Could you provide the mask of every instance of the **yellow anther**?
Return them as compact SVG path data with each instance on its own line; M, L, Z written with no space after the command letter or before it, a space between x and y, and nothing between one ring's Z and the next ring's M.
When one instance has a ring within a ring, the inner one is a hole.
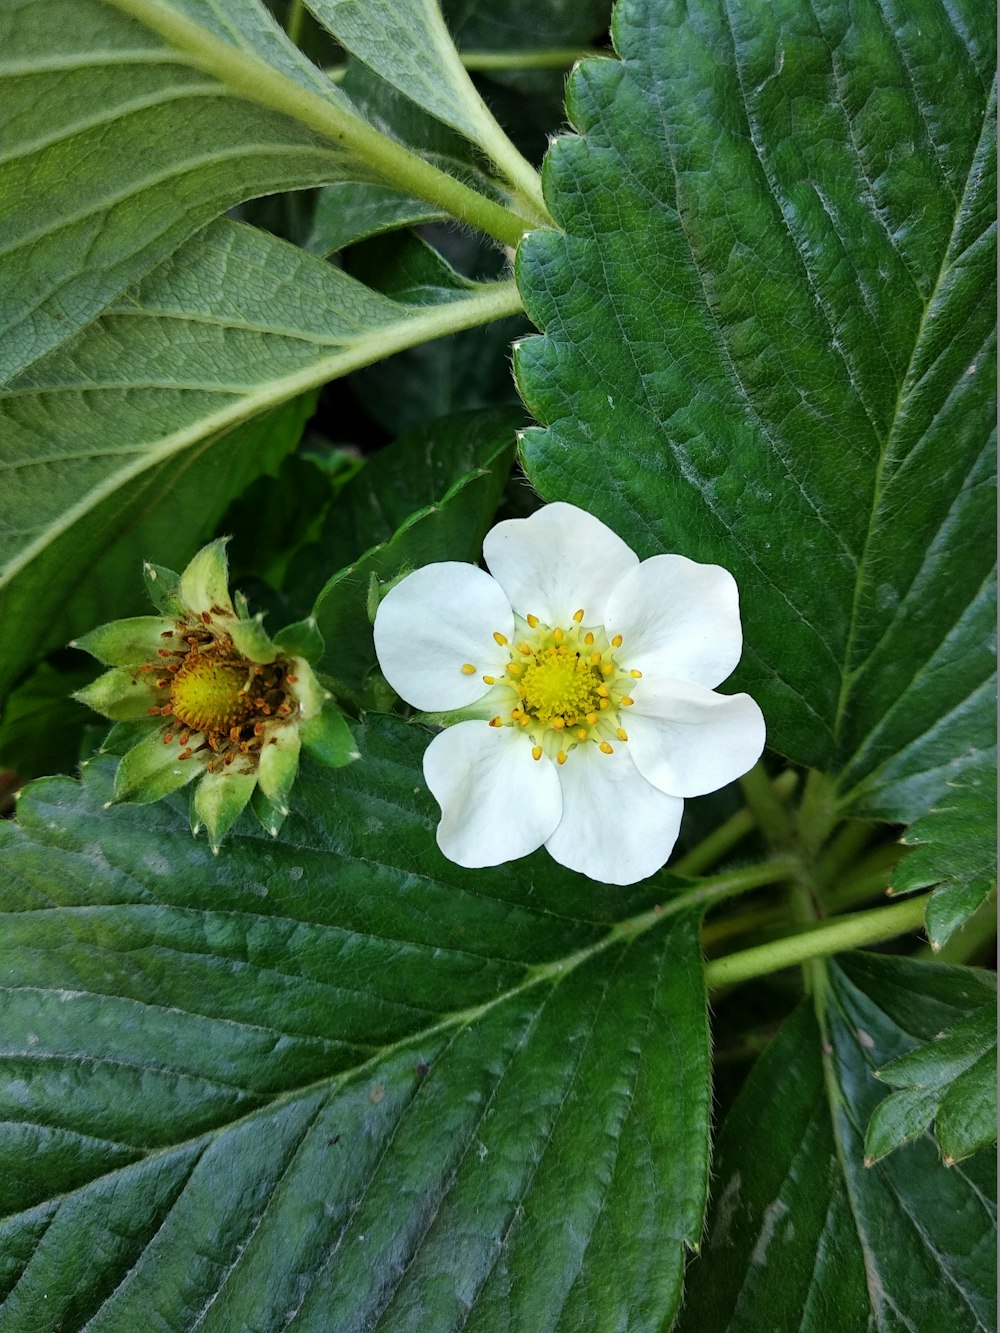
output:
M493 632L493 638L497 644L502 647L508 645L508 639L501 632Z
M597 688L597 694L602 698L608 698L610 693L608 686L602 683Z
M561 749L557 754L556 759L557 759L557 763L561 765L565 763L567 758L567 753Z
M607 677L614 673L614 667L613 663L608 662L603 664L601 668L602 674Z
M578 657L576 670L581 673L583 673L589 670L588 663L582 658Z
M627 696L623 696L619 702L624 706L630 706L634 704L634 698Z
M527 624L533 629L537 628L539 623L539 619L536 615L529 613L526 617Z
M578 624L582 623L585 613L583 608L579 608L573 615L573 620Z
M601 663L602 656L600 652L594 652L590 658L591 665L596 666Z
M491 727L500 727L502 724L503 726L501 717L497 716L490 720L489 725Z
M592 726L596 725L599 719L598 714L594 712L588 714L586 719L589 725Z
M622 646L623 638L621 634L616 634L611 640L611 642L614 647L618 647Z
M579 740L584 741L588 739L589 734L586 728L581 728L577 729L576 735Z
M637 680L642 678L642 672L636 669L632 669L629 673L630 677Z
M518 652L525 656L533 656L533 650L527 642L523 641L517 645Z
M489 675L483 675L482 679L484 683L491 686L495 684L496 682L494 677Z
M592 632L588 632L584 637L584 641L585 645L589 647L593 645L595 641L594 636Z
M532 757L535 761L539 761L542 757L543 752L542 747L537 745L532 748Z
M600 743L599 748L603 754L613 754L613 748L611 744L605 741Z
M564 632L560 627L556 627L552 632L553 641L557 644L562 643L564 636Z
M527 728L530 722L530 718L526 715L522 715L518 721L518 725L523 728Z
M477 669L473 664L466 663L461 666L461 671L463 674L470 675L475 674Z
M551 724L552 728L558 731L563 729L566 725L564 717L559 716L551 718Z
M610 700L607 698L601 698L600 703L600 707L602 710L607 709L610 705Z
M619 740L623 742L628 742L628 734L624 729L620 727L616 729L616 734Z
M524 669L522 665L514 662L509 662L505 669L512 676L517 677L521 675Z

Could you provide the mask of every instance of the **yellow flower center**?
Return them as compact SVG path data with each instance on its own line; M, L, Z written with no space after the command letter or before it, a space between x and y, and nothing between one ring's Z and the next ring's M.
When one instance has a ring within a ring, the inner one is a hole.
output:
M519 637L513 645L498 631L493 636L499 646L507 648L510 656L502 679L484 675L483 682L493 688L490 697L499 709L489 725L518 727L531 738L533 757L538 761L545 753L562 765L578 745L593 741L604 755L614 753L614 742L626 742L629 736L622 725L621 712L633 704L631 692L642 673L622 666L617 658L623 642L621 634L609 639L603 626L585 627L583 608L574 614L569 628L544 626L536 616L515 617ZM461 666L463 674L474 674L478 669L471 662Z
M172 681L171 702L173 714L180 723L193 730L208 733L227 733L248 719L254 711L254 701L248 690L248 663L240 661L221 659L210 653L191 651Z
M562 717L566 725L600 708L598 688L604 682L600 671L564 644L547 646L531 658L521 678L521 694L526 712L539 723L548 724L556 717Z

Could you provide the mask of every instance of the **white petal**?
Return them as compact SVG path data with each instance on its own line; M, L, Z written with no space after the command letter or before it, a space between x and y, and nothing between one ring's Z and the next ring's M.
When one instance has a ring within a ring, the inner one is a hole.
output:
M602 623L609 595L622 578L638 565L638 558L614 532L588 513L564 502L546 505L526 519L507 520L492 528L484 542L484 557L488 567L507 594L515 610L525 616L531 612L549 625L568 626L576 610L585 609L584 624Z
M481 680L484 674L501 678L510 654L493 640L494 631L510 639L515 631L512 610L502 587L486 573L473 565L445 561L420 568L392 588L379 605L374 624L374 642L380 666L390 685L409 703L425 711L444 711L465 707L485 695L491 687ZM465 663L477 668L474 673L462 674Z
M720 566L699 564L680 555L652 556L630 573L615 589L607 604L605 622L609 636L621 634L624 642L619 659L626 665L653 676L685 679L713 689L734 671L743 649L737 585L731 574Z
M761 709L747 694L724 696L685 680L644 680L635 688L635 706L628 711L629 748L637 768L650 783L674 796L691 797L711 792L732 781L750 769L762 753L765 739L765 724Z
M629 753L630 744L619 744L612 755L603 755L593 743L576 747L558 771L563 801L563 818L545 846L555 860L600 882L627 885L648 877L665 864L677 839L684 802L653 787L638 771Z
M442 816L437 832L438 843L447 858L465 867L488 867L518 858L538 849L555 828L561 816L560 784L553 763L545 757L535 762L529 737L510 727L491 728L487 722L469 721L454 725L436 736L425 753L423 768L428 787L441 806Z

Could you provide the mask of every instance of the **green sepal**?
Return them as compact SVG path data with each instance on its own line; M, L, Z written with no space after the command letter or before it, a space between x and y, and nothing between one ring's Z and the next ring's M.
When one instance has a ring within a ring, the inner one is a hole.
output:
M192 558L180 577L180 596L184 605L196 614L210 613L217 608L235 615L228 588L228 563L226 548L229 537L215 540L204 547Z
M160 730L146 737L124 755L118 767L115 777L112 803L127 801L139 803L151 803L169 794L205 772L204 768L196 759L180 760L177 743L165 744Z
M155 607L163 615L175 619L184 616L187 610L181 596L181 579L172 569L147 561L143 564L143 575L148 594Z
M233 599L236 616L240 620L250 619L251 615L248 601L245 595L241 591L237 590L233 595Z
M147 717L141 720L118 722L111 727L101 741L96 753L114 756L122 756L153 731L162 732L163 720L159 718Z
M299 728L302 747L311 758L328 767L339 767L360 758L355 737L345 717L331 705L327 705L319 715L302 723Z
M149 710L157 701L149 678L139 674L131 667L116 667L104 673L84 688L73 693L73 698L114 721L135 721L149 715Z
M239 619L226 627L238 652L250 660L262 664L272 663L278 653L274 643L264 629L262 614L248 619Z
M287 815L290 793L297 774L301 744L298 727L286 726L277 731L264 746L260 754L258 774L258 782L261 790L283 815Z
M313 665L322 658L325 646L324 639L318 628L316 619L311 616L306 619L294 623L287 626L274 636L274 643L282 652L302 658Z
M212 852L217 855L222 840L236 822L248 803L257 785L257 775L224 770L219 773L206 773L194 790L191 806L192 833L197 834L201 826L205 826Z
M299 708L301 717L304 721L318 716L331 696L321 685L311 667L304 658L292 658L289 664L292 668L290 673L298 678L289 685L289 689Z
M263 828L273 837L277 837L285 820L285 813L265 795L258 783L251 797L251 807Z
M150 616L141 616L110 622L72 640L69 646L83 650L107 666L136 666L155 659L160 648L172 646L171 639L177 638L175 622L166 618Z

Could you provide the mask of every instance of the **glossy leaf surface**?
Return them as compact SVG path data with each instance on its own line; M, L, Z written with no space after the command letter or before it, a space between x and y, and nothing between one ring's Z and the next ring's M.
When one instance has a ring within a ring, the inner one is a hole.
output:
M678 1303L685 1245L697 1239L707 1179L707 1032L698 945L698 916L675 881L651 930L630 934L613 923L651 903L650 889L612 890L584 882L542 857L471 875L443 860L432 843L436 811L418 776L424 737L397 721L374 718L359 739L364 759L336 772L303 767L280 844L243 822L216 858L189 834L180 802L99 812L111 786L107 759L89 765L83 785L52 779L24 793L17 826L0 826L5 866L5 1024L0 1321L13 1333L35 1328L38 1311L67 1331L161 1325L175 1329L360 1327L377 1319L402 1328L661 1328Z
M864 1135L869 1116L886 1092L873 1077L873 1069L980 1006L993 989L991 979L971 970L870 955L851 955L829 966L825 1032L820 1029L810 1000L803 1003L758 1062L722 1128L713 1171L713 1202L702 1256L692 1264L680 1330L787 1331L821 1327L829 1333L913 1329L985 1330L991 1327L995 1304L996 1176L987 1153L948 1169L929 1134L870 1167L864 1164Z
M547 499L581 502L629 539L642 556L672 550L732 568L740 585L747 645L738 681L762 703L774 747L837 776L842 801L858 813L907 822L925 812L991 742L993 578L994 244L995 139L992 20L978 4L866 6L621 0L612 26L621 61L587 60L570 79L567 108L579 136L564 136L548 154L544 175L548 205L565 233L532 232L520 246L517 273L527 309L546 336L522 343L515 363L524 399L547 428L525 436L528 473Z

